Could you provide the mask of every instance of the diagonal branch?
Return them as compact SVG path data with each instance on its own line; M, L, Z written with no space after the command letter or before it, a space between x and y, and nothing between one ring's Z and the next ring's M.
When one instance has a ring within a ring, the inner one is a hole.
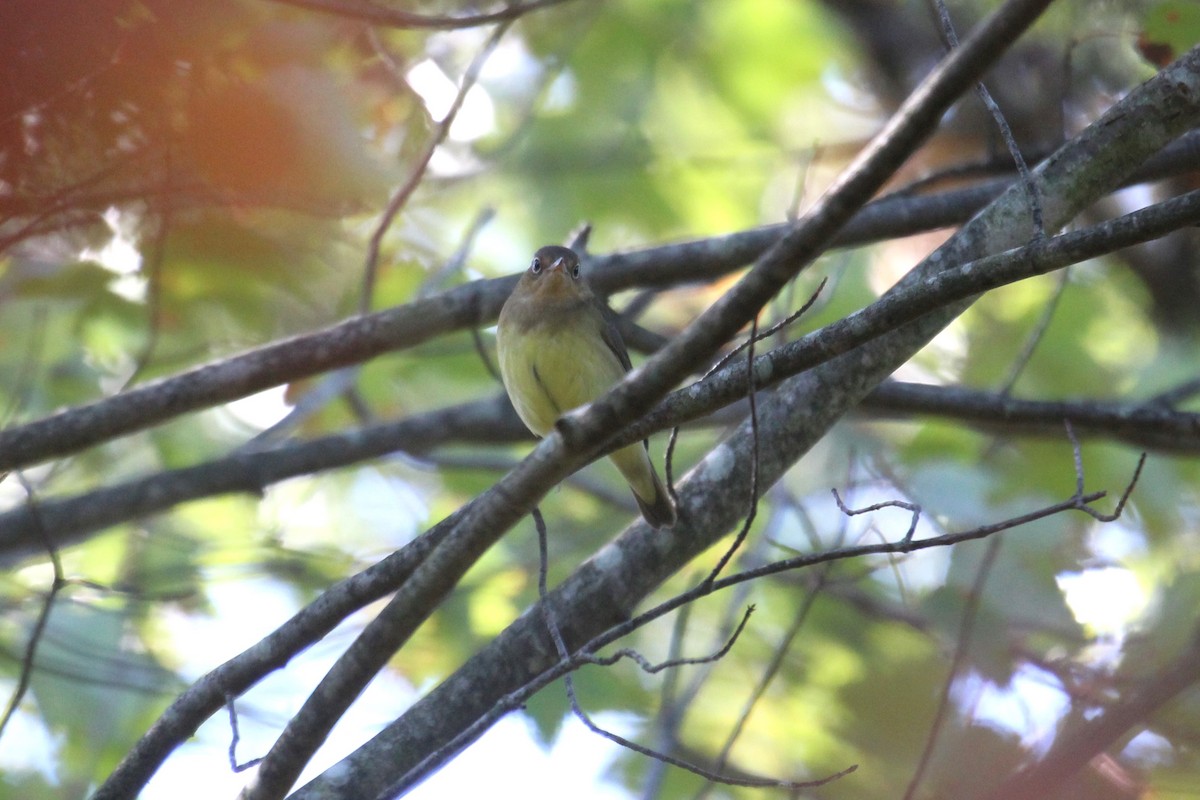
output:
M293 782L334 725L365 686L436 607L478 557L532 507L554 484L587 461L616 431L641 414L700 363L704 363L764 306L781 287L822 251L836 232L882 185L932 131L946 109L1044 9L1049 0L1010 0L937 68L803 220L791 228L738 283L667 346L586 409L566 415L523 463L473 504L462 522L430 555L336 663L281 734L244 795L252 800L280 797ZM685 538L689 520L683 518L683 530L671 538Z
M869 306L757 358L752 365L761 386L821 364L905 326L939 319L949 310L985 291L1120 249L1123 242L1143 241L1200 221L1200 189L1165 202L1086 229L1036 241L958 265L942 250L934 255L950 263L934 273L918 276L916 271ZM675 425L707 414L711 402L724 405L740 398L746 379L746 365L739 361L700 382L709 391L701 392L694 386L675 392L661 408L648 415L630 432L629 436L666 427L661 418L669 413Z
M0 431L0 472L45 461L144 429L186 413L228 402L287 382L364 362L382 354L416 346L440 335L493 322L518 276L479 280L393 308L341 322L324 329L278 341L130 389L119 394ZM637 286L661 287L719 278L757 258L780 237L786 225L770 225L747 231L593 258L588 264L597 288L606 294ZM833 239L831 245L852 246L959 224L1000 195L1012 182L998 181L927 197L910 197L900 193L863 206ZM1192 134L1161 150L1153 169L1139 171L1139 181L1200 167L1200 134Z
M612 624L657 585L729 529L738 506L728 493L747 489L750 434L745 423L732 439L714 449L681 486L681 522L668 538L636 524L577 573L591 591L582 597L577 583L563 597L573 608L557 617L567 644L587 641L586 631ZM1066 146L1036 173L1048 225L1058 226L1093 198L1107 191L1149 154L1200 119L1200 52L1199 48L1121 101L1102 119ZM855 403L962 310L961 305L941 310L787 382L762 406L760 426L771 446L763 452L760 467L764 485L775 481ZM296 798L374 796L417 763L414 759L445 742L447 713L461 711L460 722L485 716L490 704L528 682L542 655L553 660L553 648L536 632L521 630L498 638L489 656L512 647L510 663L488 660L488 695L477 682L464 698L438 690L414 706L404 718L297 794ZM542 482L559 478L559 467L569 459L561 444L565 438L575 451L595 446L588 437L596 423L617 423L657 385L646 368L635 373L587 411L571 417L567 436L550 435L519 468L481 498L475 513L434 552L417 573L428 583L410 579L392 602L408 605L395 611L402 627L435 602L489 540L481 516L496 527L508 527L513 516L540 499ZM946 266L1010 247L1029 237L1028 215L1019 193L1008 193L927 260L906 283L925 280ZM776 275L778 252L771 253L701 320L730 313ZM649 362L654 367L679 369L668 357L681 349L678 340ZM352 645L345 658L360 662L371 654ZM702 340L692 327L680 338L687 344ZM388 642L402 642L410 632L399 626ZM760 574L753 571L717 581L715 585ZM1084 498L1073 498L1071 508L1081 508ZM376 622L387 627L388 609ZM969 40L955 56L972 49Z
M41 513L66 546L105 526L159 511L188 500L230 492L259 492L270 483L399 451L417 453L454 441L502 443L529 438L503 398L451 407L406 419L250 453L238 453L224 458L123 483L72 498L43 501ZM1110 221L946 270L927 283L887 296L851 316L758 358L754 366L755 380L766 386L896 329L934 309L998 286L1154 237L1200 220L1200 192L1193 192ZM1200 416L1171 410L1160 403L1136 405L1088 401L1066 402L1026 401L961 388L885 383L863 400L866 409L948 415L981 425L1003 424L1006 430L1057 432L1063 418L1078 422L1084 432L1123 439L1142 447L1192 453L1200 447ZM747 371L745 364L711 372L701 382L669 394L653 413L634 425L605 450L636 441L659 430L702 417L744 396ZM14 560L40 551L37 529L27 507L0 514L0 560Z
M1172 108L1167 116L1175 127L1145 121L1165 92L1181 85L1191 87L1190 96L1196 96L1195 62L1188 61L1171 69L1122 101L1100 128L1068 148L1059 167L1070 179L1060 179L1059 192L1076 195L1066 210L1107 189L1137 164L1149 149L1159 148L1183 126L1195 123L1195 109ZM861 395L861 391L847 393L838 387L837 370L865 385L876 382L896 364L894 356L863 370L862 363L844 363L796 382L787 394L787 408L793 427L778 443L780 454L768 453L768 482L777 478L780 460L795 457L796 450L807 446L852 403L847 394ZM665 543L660 535L647 552L663 573L615 586L608 611L616 613L634 603L668 573L708 545L729 521L718 512L704 527L694 524ZM128 758L99 796L116 797L135 793L165 754L148 758L139 757L140 749ZM554 443L549 441L522 470L518 470L518 477L502 483L501 491L489 494L489 507L507 515L520 513L504 506L508 500L529 499L512 492L514 488L536 495L536 491L520 484L532 471L538 479L557 472L540 466L552 457L544 451ZM1121 138L1139 148L1121 160L1099 160L1106 167L1098 176L1079 167L1094 156L1098 140L1110 147ZM895 337L899 349L910 351L931 334L924 330ZM731 450L720 447L708 463L729 476ZM157 729L149 741L143 740L147 751L160 752L174 746L169 738L159 738ZM636 528L622 540L627 544L646 540L646 532ZM811 397L826 391L819 404L806 406L794 396ZM464 509L463 516L480 525L479 508ZM703 497L691 497L690 501L708 508ZM412 743L414 753L424 746L419 740ZM879 354L878 348L867 355L875 359ZM1144 135L1130 136L1132 131L1142 131ZM390 768L390 764L376 764L381 769ZM972 244L979 243L973 233ZM732 462L736 469L736 450Z
M615 619L608 611L614 603L622 602L625 582L656 570L653 561L662 549L651 538L626 535L588 561L545 600L538 603L439 687L408 710L405 715L329 773L298 792L294 800L325 800L360 796L354 792L374 793L375 773L389 769L399 776L380 797L394 797L416 785L506 714L519 708L536 692L594 659L590 655L645 625L714 592L756 581L766 576L873 555L908 553L988 538L1020 526L1072 510L1093 511L1090 505L1106 493L1076 494L1063 501L1021 515L972 529L917 540L907 532L898 538L867 545L841 546L766 564L711 582L706 581L631 619ZM730 507L730 499L749 484L749 470L743 467L736 476L693 474L689 489L697 504L716 514ZM579 637L573 657L562 659L544 623L545 604L551 605L565 637ZM448 720L467 707L474 713L463 713L457 735L446 741L428 739L445 735ZM745 454L750 447L749 425L729 444ZM1122 495L1129 494L1137 479L1137 471ZM486 685L490 697L479 698L479 690ZM383 764L394 757L402 760L400 765ZM399 768L410 763L407 773Z

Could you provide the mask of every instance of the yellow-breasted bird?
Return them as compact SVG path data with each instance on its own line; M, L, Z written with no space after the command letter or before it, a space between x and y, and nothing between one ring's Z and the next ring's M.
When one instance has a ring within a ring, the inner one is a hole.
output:
M608 307L598 300L582 278L578 256L566 247L547 246L540 248L503 307L499 317L497 342L500 370L506 390L520 418L533 433L541 437L552 431L555 421L565 413L594 400L622 378L632 365ZM655 528L674 525L676 510L651 461L645 442L628 446L609 455L628 483L646 521Z

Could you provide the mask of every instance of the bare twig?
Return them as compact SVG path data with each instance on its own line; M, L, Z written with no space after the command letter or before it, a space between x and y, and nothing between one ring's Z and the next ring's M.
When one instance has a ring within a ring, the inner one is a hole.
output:
M50 532L41 522L37 506L37 499L33 488L21 473L17 471L16 476L26 493L26 503L38 529L53 568L53 579L27 641L17 684L0 720L0 738L2 736L28 690L34 669L38 648L47 627L52 609L61 590L67 585L57 545L53 539Z
M658 663L651 662L635 650L627 648L619 649L608 656L600 657L581 653L574 656L582 663L604 666L610 666L623 659L633 660L645 673L654 674L682 666L694 666L714 663L725 657L736 643L755 610L755 606L751 605L746 608L733 632L727 637L723 647L708 655L696 657L670 657L666 660Z
M652 727L656 750L669 753L675 751L679 743L679 730L688 707L679 691L679 685L682 672L678 670L670 670L665 675L660 693L659 705ZM693 605L683 607L675 617L667 654L668 660L680 659ZM641 800L653 800L659 793L667 772L667 765L656 759L649 764L641 788Z
M28 327L29 334L25 351L21 358L20 366L8 390L8 401L0 418L0 428L4 427L12 420L19 416L27 404L34 388L34 375L41 359L45 342L46 322L46 306L38 305L33 312L33 317Z
M987 541L987 547L970 591L964 604L956 644L949 671L944 682L932 723L927 734L924 746L902 800L911 800L915 795L932 756L941 730L947 717L953 685L959 675L971 643L973 631L985 584L989 576L1003 540L999 538L993 538Z
M568 0L529 0L523 3L511 3L494 11L463 16L425 15L379 5L369 0L273 0L278 3L365 22L373 25L403 29L421 29L446 30L480 26L499 22L509 24L524 15L537 10L561 4Z
M976 84L976 93L994 121L1004 141L1026 191L1036 236L1045 236L1047 232L1040 198L1031 172L1011 130L1009 123L983 82ZM931 0L939 25L939 30L948 48L953 49L959 46L958 38L944 0Z
M254 758L244 763L239 763L237 759L236 750L240 740L238 720L235 704L236 696L228 695L226 705L231 733L231 738L228 750L228 759L231 770L236 773L242 772L258 764L263 759Z
M167 244L175 212L174 202L168 190L172 181L173 169L173 143L168 139L163 150L163 180L158 198L159 216L152 241L141 270L146 282L146 340L134 360L134 367L119 391L123 391L136 382L153 357L159 341L162 319L162 276Z
M463 234L456 250L444 264L428 276L418 292L418 297L427 297L443 289L450 279L463 270L478 237L495 216L495 209L485 206L474 217Z
M743 706L716 758L716 767L718 771L724 771L734 746L744 730L754 709L764 696L782 667L784 660L797 636L808 618L809 614L822 590L829 571L827 567L819 571L816 581L816 585L807 592L791 624L774 650L772 657L763 670L759 679ZM697 799L706 797L713 784L709 783L697 795Z
M1148 404L1158 405L1172 409L1178 403L1190 399L1200 393L1200 378L1196 378L1152 397Z
M726 550L705 581L709 584L716 579L742 545L757 514L759 496L758 473L760 446L755 380L753 369L747 369L747 381L746 394L750 408L750 422L753 440L751 452L750 483L747 515L734 540ZM758 337L758 321L756 316L752 322L750 335L746 344L748 364L752 364L754 357L754 344Z
M442 144L455 120L469 91L473 88L484 65L516 17L508 17L498 25L464 72L458 91L446 115L438 124L423 151L413 166L406 180L391 198L370 238L363 273L363 284L359 307L359 314L365 314L370 311L379 263L382 239L394 220L422 181L429 163L438 147Z
M832 488L831 492L840 511L848 517L870 513L889 507L899 508L909 511L911 515L911 522L903 538L904 541L912 540L921 517L921 508L918 504L897 500L889 500L856 509L852 509L846 506L836 488Z
M1040 318L1030 333L1021 351L1014 360L1006 377L1000 384L999 393L1003 396L1009 395L1048 330L1063 296L1070 283L1071 270L1068 266L1060 274L1054 291L1046 305Z
M872 555L905 553L987 538L997 533L1070 510L1080 511L1100 519L1091 504L1105 497L1107 492L1084 493L1078 491L1068 499L1028 513L966 531L919 539L912 536L919 507L900 501L889 501L846 513L862 513L884 507L898 506L914 512L914 521L901 539L863 545L844 546L818 553L808 553L746 570L712 582L704 582L692 589L597 637L581 649L585 651L604 645L673 610L681 605L725 588L771 575L835 561ZM1116 514L1124 510L1124 503L1136 485L1144 460L1140 459L1118 505Z
M586 664L609 666L624 658L632 659L648 674L685 665L711 663L724 657L733 646L753 611L752 606L747 609L734 633L721 650L709 656L696 659L670 659L655 666L633 649L622 649L604 659L584 653L572 656L553 617L552 605L547 599L547 578L548 566L546 525L540 511L535 507L531 512L538 535L539 551L538 583L540 606L547 629L555 645L561 662L577 667ZM652 749L636 743L597 725L583 709L577 697L571 670L563 674L564 684L573 713L590 731L620 746L661 763L672 765L701 776L707 780L725 785L795 789L815 787L828 782L831 778L815 782L799 782L765 779L743 779L715 773L684 760Z
M1112 522L1120 517L1131 494L1136 485L1148 456L1144 451L1140 456L1132 479L1126 487L1112 512L1104 513L1085 505L1081 509L1100 522ZM1072 448L1076 474L1076 496L1082 496L1084 489L1084 476L1081 447L1069 420L1063 420Z

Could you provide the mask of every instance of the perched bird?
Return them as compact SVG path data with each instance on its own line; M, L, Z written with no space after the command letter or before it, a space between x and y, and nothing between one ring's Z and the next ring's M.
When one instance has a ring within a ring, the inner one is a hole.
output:
M552 431L555 421L565 413L594 400L622 378L632 366L610 310L593 293L582 278L578 256L566 247L546 246L539 249L500 312L497 334L499 365L504 385L520 418L533 433L541 437ZM655 528L674 525L677 512L649 457L646 442L625 447L609 456L627 481L646 521Z

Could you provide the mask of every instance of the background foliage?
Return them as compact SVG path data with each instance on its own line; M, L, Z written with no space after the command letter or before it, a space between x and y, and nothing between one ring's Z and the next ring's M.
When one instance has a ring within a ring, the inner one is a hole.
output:
M11 0L0 12L0 419L9 427L164 375L468 281L519 271L537 244L565 241L586 220L593 254L779 223L809 204L933 63L942 48L926 4L776 0L575 0L531 11L501 37L443 142L438 125L491 29L404 30L264 0L101 0L82 13L70 0ZM1007 532L994 551L986 542L786 574L696 603L683 627L662 619L627 642L657 660L679 634L686 654L714 650L748 602L758 609L746 632L724 660L651 678L631 665L581 671L578 690L590 712L615 711L626 734L712 765L758 682L771 675L727 761L735 774L816 778L858 763L858 772L822 791L825 797L899 797L921 757L956 646L966 649L919 797L975 796L1064 733L1119 701L1184 649L1200 615L1200 468L1191 452L1154 452L1120 523L1060 515ZM109 527L62 551L63 575L29 671L27 649L53 578L47 557L9 557L0 588L0 684L12 695L26 674L30 685L0 741L0 793L19 798L81 797L103 779L182 687L270 630L336 580L378 560L489 486L529 445L464 442L315 473L266 487L262 496L217 496ZM988 294L901 371L897 378L1037 399L1146 401L1198 376L1196 233L1187 233ZM740 560L751 565L791 553L902 535L907 513L845 517L828 493L835 486L853 507L898 498L922 507L920 534L967 529L1061 500L1075 489L1072 449L1061 427L1043 435L867 409L843 422L765 497ZM342 376L309 378L6 476L0 502L12 510L219 457L267 438L304 439L495 395L498 389L467 330L372 360ZM1083 127L1119 96L1200 37L1194 3L1062 3L997 67L989 84L1031 161ZM537 545L527 521L486 554L390 668L412 698L447 675L537 599ZM1188 694L1135 726L1073 781L1070 791L1092 797L1193 797L1199 780L1197 696ZM785 315L829 277L815 309L777 338L793 338L867 304L944 237L943 231L828 253L769 308L763 323ZM633 518L632 502L612 468L598 463L546 497L553 585ZM1011 172L989 117L967 101L895 181L896 186L953 165L984 165L953 180ZM670 337L728 286L725 279L612 297L616 308L653 299L638 322ZM243 757L259 754L302 700L316 674L242 697ZM692 796L701 780L625 752L608 773L631 796ZM1103 437L1082 446L1088 487L1121 492L1139 453ZM527 705L531 734L549 746L570 712L557 684ZM420 183L383 236L373 289L364 297L364 264L387 199L414 175ZM723 435L714 422L683 431L673 467L681 475ZM1115 196L1090 213L1093 220L1188 186L1185 177ZM229 729L222 719L194 744L203 773L221 773ZM663 597L692 585L711 566L710 558L663 586ZM951 10L963 33L990 4L956 3ZM319 665L347 640L355 620L309 655ZM422 13L467 15L456 3L422 3ZM684 715L677 729L663 728L662 707ZM752 796L755 790L709 787L713 796Z

